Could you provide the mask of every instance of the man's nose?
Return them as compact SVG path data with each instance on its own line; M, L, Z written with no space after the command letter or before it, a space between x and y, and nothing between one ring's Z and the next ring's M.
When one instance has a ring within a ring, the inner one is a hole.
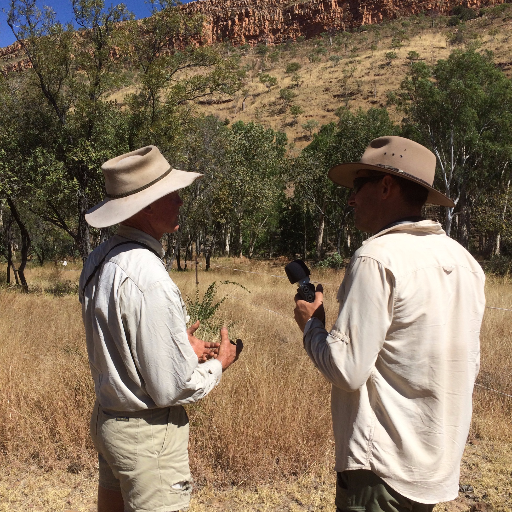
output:
M355 194L353 189L352 189L349 196L348 201L348 205L352 207L355 206Z

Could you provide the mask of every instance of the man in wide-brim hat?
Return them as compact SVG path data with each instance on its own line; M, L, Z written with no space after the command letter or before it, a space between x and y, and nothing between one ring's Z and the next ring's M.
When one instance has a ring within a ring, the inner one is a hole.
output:
M150 146L110 159L102 167L105 179L106 198L86 214L87 223L97 228L120 224L116 234L91 253L86 262L80 278L80 293L90 366L95 387L96 401L91 420L91 435L99 456L98 512L170 512L189 507L191 480L188 459L188 418L182 405L200 400L220 382L222 372L235 361L242 347L229 340L227 329L221 329L221 342L211 344L194 337L199 321L187 329L187 313L179 290L170 277L162 261L164 251L159 241L163 235L177 231L179 211L182 202L178 191L194 182L201 174L173 169L155 146Z
M483 272L473 257L459 244L447 236L439 223L421 218L424 203L453 206L453 201L433 188L436 158L427 148L402 137L390 136L372 140L359 162L337 165L329 171L330 180L352 189L348 202L353 208L356 228L372 234L353 255L338 293L339 314L330 332L325 329L322 289L318 287L314 304L296 299L295 319L303 332L304 347L316 366L332 383L332 414L336 451L337 488L336 503L337 511L431 511L436 503L454 499L458 493L459 467L470 425L473 387L479 367L479 333L485 305Z

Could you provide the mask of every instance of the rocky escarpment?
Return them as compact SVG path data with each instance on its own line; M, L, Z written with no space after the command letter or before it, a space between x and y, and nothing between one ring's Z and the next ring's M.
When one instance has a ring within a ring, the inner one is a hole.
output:
M322 33L351 29L363 25L379 23L385 20L414 15L423 12L429 15L449 14L456 6L461 5L475 9L503 3L507 0L335 0L306 0L301 2L288 0L199 0L182 6L183 11L191 15L200 14L205 16L201 38L194 40L195 44L207 45L230 40L234 45L251 44L276 44L295 40L300 37L310 38ZM0 50L0 66L4 72L19 71L31 66L28 60L21 57L21 43L16 43ZM173 46L175 42L169 41L169 47ZM180 46L185 42L176 41Z
M473 8L477 8L501 4L504 0L320 0L308 0L301 2L286 0L202 0L187 4L182 7L186 12L203 14L205 18L203 34L203 43L209 44L229 40L236 45L247 43L253 45L258 43L275 44L302 37L309 38L324 32L345 30L367 24L375 24L387 19L413 15L423 12L431 15L448 14L457 5Z

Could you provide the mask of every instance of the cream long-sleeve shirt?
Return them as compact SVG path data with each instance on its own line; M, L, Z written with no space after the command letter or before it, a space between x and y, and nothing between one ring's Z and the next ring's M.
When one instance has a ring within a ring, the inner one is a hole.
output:
M479 368L479 335L485 304L483 271L471 255L456 242L446 235L439 224L430 221L400 224L380 232L371 238L354 254L338 293L339 315L331 331L327 332L318 318L309 320L304 331L304 346L311 359L332 385L331 403L336 452L336 471L370 469L405 497L421 503L435 503L455 499L458 491L460 464L470 426L473 387Z
M127 226L120 226L118 233L93 251L86 262L80 280L80 299L85 329L89 361L97 398L103 408L118 411L133 411L191 403L203 398L221 380L222 364L214 359L200 364L188 340L186 329L186 310L178 288L173 282L157 254L163 257L163 249L159 242L146 233ZM105 260L83 291L87 279L105 256ZM152 250L142 246L128 241L140 242Z

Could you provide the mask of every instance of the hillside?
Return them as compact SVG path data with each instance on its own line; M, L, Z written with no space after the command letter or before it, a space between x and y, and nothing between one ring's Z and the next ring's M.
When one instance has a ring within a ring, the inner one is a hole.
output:
M450 27L450 17L439 16L434 20L420 15L362 27L355 31L348 31L304 41L266 47L260 46L243 50L241 63L248 70L246 88L231 98L224 98L225 103L199 106L200 110L233 122L254 120L274 129L286 132L289 140L299 149L308 143L310 136L302 126L308 122L321 125L336 120L335 111L342 106L367 109L386 106L386 91L396 89L407 72L412 59L425 61L430 64L447 57L453 50L470 45L478 45L480 49L493 51L496 64L510 77L512 73L512 5L504 4L484 11L481 17ZM263 73L277 78L277 84L269 90L259 79ZM287 102L280 97L280 91L285 87L297 96ZM290 111L290 103L299 106L303 112L295 120ZM285 72L291 62L301 66L296 72Z
M463 8L458 17L453 15L453 7L457 2L366 1L350 2L315 0L300 3L287 0L205 0L184 5L183 9L191 13L199 11L205 16L203 44L222 42L225 53L240 55L240 63L247 73L245 87L233 96L212 98L197 103L197 111L215 115L229 123L237 121L256 121L287 134L292 152L306 146L317 126L336 120L335 112L339 107L360 108L382 107L386 105L386 92L398 88L412 60L422 60L430 64L448 56L451 51L469 45L477 45L483 50L493 50L496 64L510 76L512 72L511 42L512 26L512 4L493 2L472 2L473 10ZM0 50L0 68L4 71L20 71L28 66L22 58L19 43ZM132 88L119 91L114 97L120 102ZM267 86L259 79L267 80ZM488 4L496 5L479 8Z

